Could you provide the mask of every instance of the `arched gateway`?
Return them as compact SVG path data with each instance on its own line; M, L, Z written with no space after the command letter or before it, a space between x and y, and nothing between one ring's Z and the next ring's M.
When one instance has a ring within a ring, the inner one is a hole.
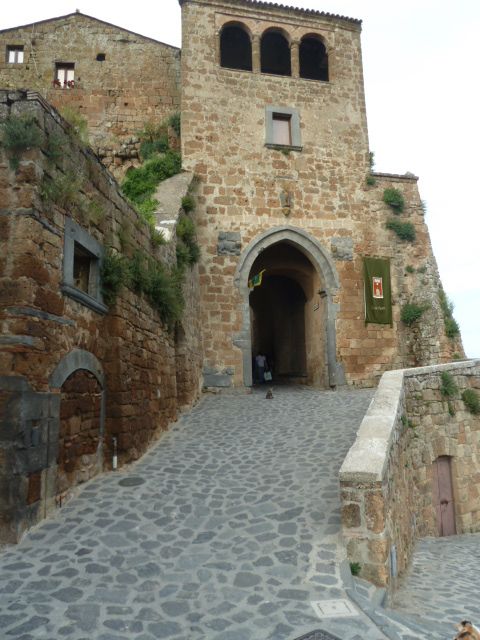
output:
M255 351L263 351L273 360L275 373L278 379L299 379L303 382L332 388L344 383L343 371L336 359L336 345L335 322L338 306L332 302L338 290L339 279L333 262L318 241L304 230L289 226L283 226L268 230L255 238L245 249L236 270L235 281L242 299L242 331L234 338L234 344L243 351L243 379L246 386L253 384L252 357ZM250 290L248 285L249 279L263 271L262 287Z

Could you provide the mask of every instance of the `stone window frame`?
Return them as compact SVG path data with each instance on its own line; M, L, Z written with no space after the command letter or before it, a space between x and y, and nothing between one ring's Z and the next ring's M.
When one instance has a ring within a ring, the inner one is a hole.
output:
M303 147L301 139L300 119L300 115L298 110L294 108L271 106L267 106L265 116L265 134L266 138L265 145L267 148L283 150L282 149L297 151L302 151ZM291 144L287 145L282 144L278 144L274 142L273 124L274 116L277 115L285 117L290 117Z
M54 79L53 84L63 89L70 89L75 86L76 68L75 62L56 61L55 64Z
M24 45L6 45L6 64L24 64L25 60L25 54ZM10 55L12 52L14 55L14 59L10 61ZM21 57L21 59L17 58Z
M64 294L100 314L105 315L108 311L108 307L104 304L101 287L101 267L103 262L104 252L103 246L68 216L65 221L64 242L63 277L61 289ZM75 286L74 275L74 260L76 243L84 253L85 252L91 256L88 286L88 293Z

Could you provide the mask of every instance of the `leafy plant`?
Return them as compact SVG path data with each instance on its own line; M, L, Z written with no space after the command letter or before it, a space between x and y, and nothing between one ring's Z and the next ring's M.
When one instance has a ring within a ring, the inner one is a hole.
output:
M391 218L393 219L388 220L386 224L386 228L394 231L400 239L405 240L412 242L416 239L416 233L415 228L413 224L409 222L402 222L399 220Z
M419 305L415 303L407 303L402 307L401 312L401 318L402 322L408 326L410 326L420 319L424 312L428 308L424 305Z
M395 213L399 214L404 211L405 203L404 197L401 191L395 188L388 188L384 190L383 197L383 201L393 209Z
M467 408L472 414L476 415L480 415L480 398L477 392L473 389L465 389L462 394L461 397Z
M181 215L178 221L176 229L177 241L176 254L177 252L177 265L181 268L187 265L192 266L200 259L200 249L196 240L196 230L193 221L187 215Z
M373 171L375 164L374 152L370 151L369 154L369 162L370 170Z
M43 134L36 124L35 119L31 116L15 116L9 115L4 122L0 125L1 131L0 145L5 149L9 156L9 163L11 168L15 170L18 168L21 154L29 149L39 147L42 143L44 139Z
M88 123L86 118L77 110L67 105L60 109L60 113L70 126L69 131L75 139L83 145L87 145L89 141L88 138Z
M41 187L40 192L41 197L46 201L57 205L61 208L72 210L77 209L82 211L86 209L86 204L81 196L80 191L83 185L82 180L72 171L68 171L67 173L51 178L44 177Z
M440 389L442 396L449 398L454 397L458 392L458 387L455 381L455 379L450 373L445 371L441 373L441 381L442 383Z
M141 166L128 172L126 177L122 184L123 193L136 205L141 204L147 200L151 199L159 183L169 177L173 176L181 170L181 157L177 152L169 150L163 155L154 157L146 162Z
M361 564L357 562L350 562L350 567L351 573L353 576L357 576L360 574L361 570Z
M169 126L173 129L177 137L180 137L181 133L181 116L179 112L176 112L170 116L168 120L168 122Z
M369 186L373 186L376 184L376 180L372 175L368 175L366 178L366 184Z
M55 133L51 133L48 138L47 143L45 150L49 163L54 164L58 162L62 158L63 152L64 141L61 135Z
M411 274L415 272L415 268L411 265L407 265L405 269L406 272Z
M106 252L103 261L101 272L102 291L104 300L107 306L113 306L115 302L121 287L127 284L127 266L126 259L121 255L114 253L111 250Z
M146 160L150 158L154 155L158 153L165 153L169 148L168 137L165 133L160 139L152 141L143 141L140 146L139 153L142 160Z

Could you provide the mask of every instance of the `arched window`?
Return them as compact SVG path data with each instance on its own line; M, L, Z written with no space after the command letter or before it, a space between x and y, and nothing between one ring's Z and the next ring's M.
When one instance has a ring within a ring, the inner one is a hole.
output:
M318 37L312 36L306 36L301 40L299 53L300 63L300 77L307 79L329 81L328 56L324 43Z
M291 76L291 65L290 46L285 36L278 31L268 31L262 35L261 44L261 69L262 73L267 73L287 76Z
M237 25L226 25L222 30L220 38L220 48L221 66L223 67L248 71L252 71L252 47L250 38L244 27Z

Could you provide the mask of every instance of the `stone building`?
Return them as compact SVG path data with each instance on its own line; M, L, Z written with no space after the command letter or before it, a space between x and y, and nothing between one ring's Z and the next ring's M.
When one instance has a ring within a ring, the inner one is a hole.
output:
M275 381L326 387L375 385L385 370L442 363L464 356L460 338L447 336L444 318L448 315L415 176L371 173L360 45L361 21L316 11L296 9L250 0L182 0L183 52L179 50L79 13L0 32L0 90L0 122L11 116L29 116L40 133L41 145L23 154L15 168L0 147L0 384L0 540L13 540L63 498L72 487L111 465L114 436L122 463L137 458L183 407L196 401L199 388L241 388L253 385L253 356L262 351L268 358ZM175 228L185 193L193 194L200 260L184 281L185 312L172 333L145 297L125 289L109 309L102 300L100 274L106 246L130 257L140 250L151 259L175 264ZM148 121L160 122L180 108L183 173L168 180L158 194L157 222L167 225L173 241L158 249L152 245L136 211L124 199L115 180L138 162L138 132ZM366 323L365 259L375 259L387 267L377 298L391 298L391 321ZM51 106L72 106L87 118L95 155L73 140L67 124ZM76 175L83 209L76 198L58 199L54 207L45 197L45 182L63 184ZM417 321L402 322L402 312L408 305L419 313ZM60 140L63 152L53 157L52 140ZM398 198L391 205L384 201L386 191Z
M136 164L138 133L148 121L160 121L179 109L180 91L180 49L77 12L76 13L0 31L0 51L4 52L0 61L0 88L25 88L38 91L49 103L58 108L71 107L87 118L91 145L109 169L118 177L122 177L126 167Z

